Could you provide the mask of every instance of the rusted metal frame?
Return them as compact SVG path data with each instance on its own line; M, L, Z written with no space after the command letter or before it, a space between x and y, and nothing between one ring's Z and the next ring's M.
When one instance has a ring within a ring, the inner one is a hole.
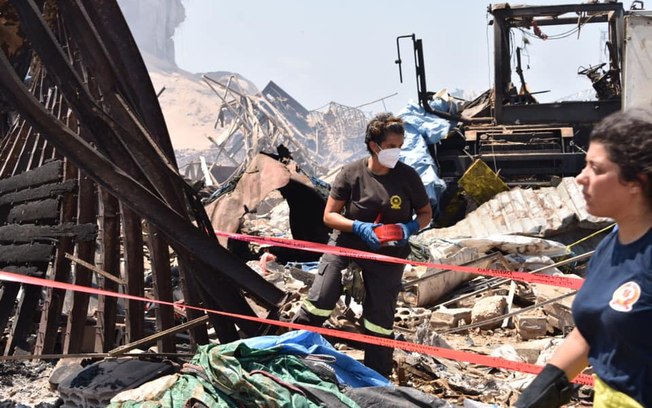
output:
M171 281L170 259L168 245L157 228L145 222L146 238L146 242L148 246L153 279L153 288L156 299L169 302L173 302L173 292ZM174 310L172 306L158 304L156 312L156 322L158 330L163 331L168 329L174 326ZM172 337L165 337L158 339L157 344L158 350L162 352L172 352L176 351L176 346ZM195 336L191 335L191 342Z
M38 306L41 294L41 288L33 285L23 285L22 297L19 300L11 329L5 347L4 354L9 355L14 349L16 345L29 352L29 347L25 341L32 328L34 318L38 310ZM43 265L38 269L45 269L48 265Z
M77 353L81 351L83 342L85 328L87 319L89 299L89 294L81 292L74 292L72 295L72 305L66 325L63 351L66 353ZM94 182L80 170L78 181L79 185L78 190L78 209L77 218L79 223L97 223L97 194ZM93 265L95 261L95 241L90 242L77 242L77 257L81 260ZM90 287L92 283L92 274L90 270L83 270L84 266L76 265L73 283L80 286Z
M119 206L117 198L104 189L100 189L99 209L100 217L101 252L101 269L116 276L120 276L120 241ZM95 352L106 352L115 347L115 329L116 323L117 301L116 297L98 296ZM118 292L117 283L100 277L98 286L107 291Z
M78 164L109 190L121 195L121 200L128 202L143 216L150 217L179 249L191 251L203 262L215 269L223 271L233 282L242 286L246 291L266 305L277 306L284 294L248 268L244 269L234 257L225 250L220 254L222 248L205 241L200 232L188 224L150 192L120 170L116 168L102 156L57 121L49 117L32 95L26 92L13 71L4 70L1 75L4 91L14 97L12 101L26 116L31 118L32 124L48 130L49 139L60 151L68 153L68 157L74 157ZM152 206L161 211L155 218L152 213ZM111 186L126 185L131 187L119 190ZM180 239L180 230L187 234L187 239ZM202 280L208 287L209 277L203 276ZM6 56L2 55L2 64L6 66ZM167 214L163 218L159 214ZM197 242L194 246L190 241Z
M510 56L508 52L504 52L508 49L509 43L509 29L506 25L504 20L500 18L495 18L494 21L494 95L493 107L495 120L501 124L503 113L503 101L507 90L506 88L511 80Z
M75 0L79 3L83 4L93 26L102 40L107 51L107 55L117 56L114 61L118 77L123 83L123 87L131 99L131 105L136 107L146 127L151 133L154 139L164 152L170 164L176 169L177 165L173 148L160 106L148 72L135 41L121 11L117 1Z
M144 297L144 265L143 236L141 219L131 210L122 203L120 205L123 237L122 235L124 264L124 273L127 284L126 289L127 294L140 297ZM125 342L129 343L144 337L144 303L139 301L129 300L126 303L126 335Z
M65 290L59 289L47 288L45 294L35 349L35 354L44 354L53 353L58 333L60 316L62 311L65 294ZM64 236L58 239L54 261L51 269L52 273L49 279L59 282L68 282L70 277L70 262L66 260L65 255L73 250L74 246L74 238L68 236ZM73 221L77 212L77 198L75 194L71 192L64 195L60 217L60 224L69 223ZM77 179L78 171L70 162L66 160L63 181L72 180Z
M622 3L584 3L580 4L556 5L529 6L523 7L512 7L501 5L502 7L494 9L490 12L495 16L499 14L503 16L512 18L519 17L548 16L557 16L569 13L578 13L582 12L597 13L623 10Z

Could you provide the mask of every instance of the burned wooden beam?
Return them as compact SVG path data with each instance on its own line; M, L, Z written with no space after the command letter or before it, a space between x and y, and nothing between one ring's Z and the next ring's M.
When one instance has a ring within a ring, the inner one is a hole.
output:
M71 192L75 191L77 184L76 180L68 180L61 183L43 185L39 187L31 188L5 194L0 197L0 205L4 205L9 204L13 205L27 201L31 201L55 197Z
M22 204L11 208L7 217L7 223L32 223L36 221L48 224L53 224L57 220L59 213L59 202L58 198L53 198Z
M61 161L53 161L35 169L27 173L20 174L13 177L0 180L0 192L3 193L20 190L30 187L35 187L42 184L52 183L60 181L63 175L63 165Z
M141 218L127 207L122 204L120 209L122 222L125 274L127 294L140 297L144 297L144 263L143 236ZM132 342L141 338L144 336L144 303L140 301L128 300L126 303L126 335L125 342Z
M100 227L102 251L101 266L103 270L115 276L120 278L120 240L119 205L117 199L104 190L100 193ZM114 347L117 301L116 297L98 296L95 352L106 352ZM118 286L113 280L101 279L100 287L105 290L113 292L118 292Z
M44 240L49 241L57 240L63 237L74 237L78 241L90 242L95 240L97 233L97 228L96 224L82 224L67 223L50 226L45 226L29 224L22 225L14 224L6 225L0 227L0 242L21 243L40 241Z
M16 313L5 347L4 354L7 355L13 351L16 345L25 350L30 348L25 341L32 329L34 318L38 311L38 307L42 289L41 287L30 285L23 285L23 291L16 308Z
M80 292L74 292L72 295L72 307L68 317L63 344L63 351L67 353L79 353L82 349L82 344L87 318L89 298L88 294ZM78 209L77 219L79 223L91 223L96 224L97 194L94 183L86 176L80 173L79 178ZM93 265L95 261L95 241L79 241L77 244L77 254L78 258ZM86 269L82 266L76 265L73 283L82 286L91 286L92 280L92 271Z
M173 292L172 288L168 246L156 228L145 222L146 238L146 242L149 249L153 280L153 288L155 297L160 300L168 302L173 302ZM166 330L174 326L174 311L173 306L158 304L156 314L156 320L157 328L162 331ZM169 337L158 338L157 346L159 352L174 352L176 349L173 339ZM191 339L195 337L191 335Z
M37 342L34 350L36 354L46 354L54 352L55 345L59 327L60 316L62 311L65 291L61 289L47 288L45 294L43 301L43 309L41 313L41 318L38 330ZM74 250L74 240L72 236L65 236L60 238L57 244L55 257L52 266L50 279L60 282L68 282L70 277L70 263L65 259L65 254ZM68 193L63 198L63 202L61 212L60 223L71 223L77 212L77 200L73 193ZM64 169L64 179L69 180L76 181L78 172L76 168L67 160Z
M50 244L34 243L32 244L25 244L0 246L0 264L19 265L29 263L38 263L42 262L48 264L52 255L53 245Z

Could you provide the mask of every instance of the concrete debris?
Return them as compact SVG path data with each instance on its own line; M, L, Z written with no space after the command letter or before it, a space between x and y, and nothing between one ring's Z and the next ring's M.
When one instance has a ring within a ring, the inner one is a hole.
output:
M471 322L472 308L450 308L442 307L432 312L430 320L430 328L435 331L440 328L445 327L452 328L467 324Z
M537 313L535 314L524 314L518 315L514 318L516 330L521 339L526 340L535 339L543 337L548 333L548 318L542 313Z
M544 187L537 189L526 189L518 187L511 190L497 194L494 198L481 205L452 227L444 228L422 233L426 241L436 238L443 239L456 239L468 237L478 238L490 236L497 234L519 234L540 237L550 237L573 228L598 229L608 225L611 221L607 219L594 217L586 212L585 204L580 187L573 178L567 177L562 179L558 187Z
M503 296L488 296L476 302L471 311L471 323L476 323L495 318L504 314L504 311L507 305L506 298ZM488 330L500 327L500 322L496 322L481 326L481 329Z

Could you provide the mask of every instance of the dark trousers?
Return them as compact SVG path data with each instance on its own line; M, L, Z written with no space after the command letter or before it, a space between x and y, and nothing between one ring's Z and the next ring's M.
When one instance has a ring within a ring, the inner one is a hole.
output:
M353 260L361 267L366 294L363 304L363 321L365 334L388 338L393 338L392 331L397 297L401 287L401 282L404 265L387 263L360 259ZM351 258L328 254L324 254L321 259L317 276L308 294L307 299L314 307L323 310L333 310L342 293L341 271L349 266ZM393 359L393 349L381 346L365 345L365 365L375 370L386 377L391 374ZM304 304L294 320L295 323L321 326L329 316L320 316L310 312Z

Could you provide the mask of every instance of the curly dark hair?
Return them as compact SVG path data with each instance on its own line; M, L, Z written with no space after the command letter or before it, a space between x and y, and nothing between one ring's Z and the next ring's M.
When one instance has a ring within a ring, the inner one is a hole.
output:
M387 133L394 133L404 135L404 128L402 119L395 117L392 113L386 112L378 114L368 123L365 134L365 142L368 152L374 154L369 145L370 141L380 144L385 140Z
M601 120L594 128L590 136L590 141L603 144L611 161L617 164L620 169L620 177L622 181L637 181L641 183L644 192L649 201L652 202L652 111L648 108L633 108L628 110L614 113ZM646 175L647 179L640 176Z

